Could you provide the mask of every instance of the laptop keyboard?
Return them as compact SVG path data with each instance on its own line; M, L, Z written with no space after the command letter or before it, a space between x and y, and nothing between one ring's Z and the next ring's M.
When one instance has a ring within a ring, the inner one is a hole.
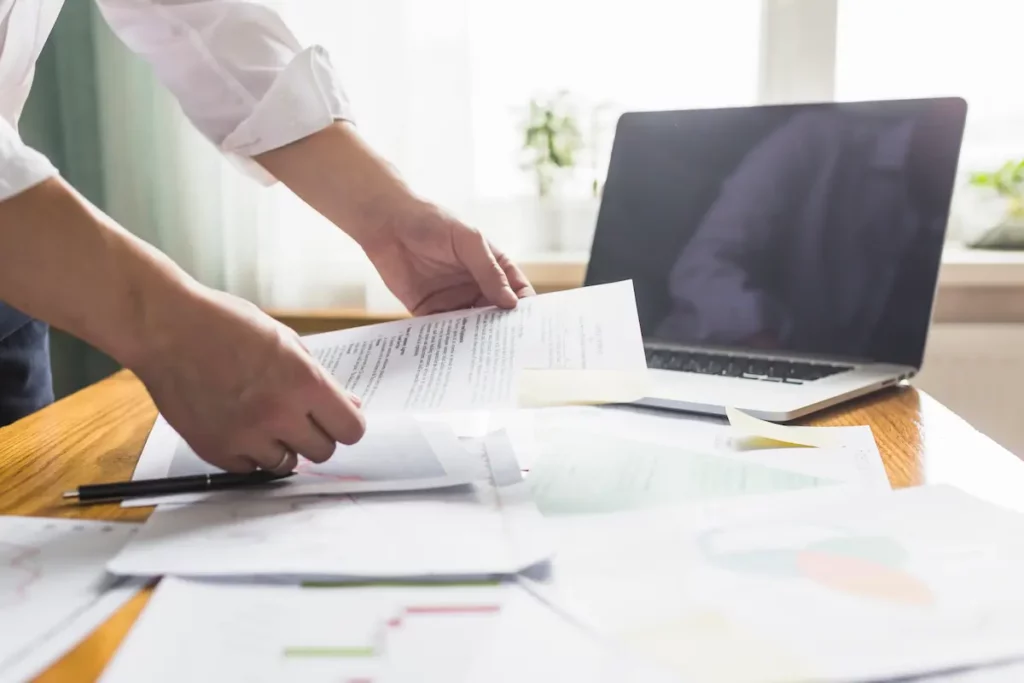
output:
M758 358L742 356L680 350L645 348L648 367L700 374L741 378L755 380L802 384L852 370L852 366Z

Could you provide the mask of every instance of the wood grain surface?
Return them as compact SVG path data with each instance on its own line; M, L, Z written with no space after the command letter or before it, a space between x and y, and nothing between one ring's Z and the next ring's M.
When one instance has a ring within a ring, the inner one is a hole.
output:
M157 412L140 382L126 370L0 431L0 514L91 518L140 522L150 513L148 508L123 509L111 504L80 507L62 502L59 494L80 484L129 479ZM809 425L871 425L893 487L902 487L927 483L951 483L984 498L1020 507L1017 500L1024 489L1024 464L934 400L910 387L902 387L819 414ZM46 682L96 680L149 598L149 590L132 601L39 679Z

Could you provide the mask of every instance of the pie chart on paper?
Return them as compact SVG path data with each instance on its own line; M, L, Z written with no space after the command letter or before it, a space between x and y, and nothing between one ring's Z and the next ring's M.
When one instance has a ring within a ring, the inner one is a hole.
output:
M709 530L699 537L698 545L703 556L714 566L736 572L787 579L806 580L837 593L884 603L909 607L927 607L935 604L935 596L929 585L907 569L908 553L900 542L890 537L862 535L835 528L811 525L758 525Z

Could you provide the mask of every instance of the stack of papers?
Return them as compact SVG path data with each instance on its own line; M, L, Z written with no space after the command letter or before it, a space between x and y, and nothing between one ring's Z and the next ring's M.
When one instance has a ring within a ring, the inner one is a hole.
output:
M113 573L140 576L174 575L197 576L280 576L370 578L490 576L514 573L547 559L552 551L543 524L522 479L513 453L504 434L498 433L487 439L478 468L482 478L468 485L424 493L360 494L346 497L273 501L257 500L158 507L130 544L107 565Z
M313 463L301 458L295 476L258 489L202 492L129 499L121 504L128 507L205 502L219 502L265 500L329 494L337 495L372 492L426 490L467 484L481 477L480 461L467 458L452 427L443 422L418 420L411 416L372 414L367 417L367 429L363 439L353 446L339 445L331 459L323 463ZM162 417L158 417L141 455L133 476L135 480L214 473L220 471L199 458Z
M280 681L727 681L734 683L871 680L927 675L946 681L1014 680L1024 655L1024 592L1016 588L1024 571L1024 518L944 486L892 492L869 428L781 428L732 410L729 421L590 404L628 402L646 393L646 368L631 285L622 283L527 299L514 311L476 310L308 337L308 347L347 389L362 397L368 420L367 437L320 465L302 461L297 477L262 488L139 501L160 506L131 539L94 543L86 562L70 536L59 543L83 567L134 577L166 577L106 672L104 681ZM67 621L66 609L87 611L98 590L89 583L41 588L48 575L34 565L50 531L33 529L28 542L11 541L6 580L17 617L31 625ZM135 474L137 479L211 472L162 420L157 422ZM0 670L44 650L33 626L0 647ZM484 420L465 423L451 411L489 411Z

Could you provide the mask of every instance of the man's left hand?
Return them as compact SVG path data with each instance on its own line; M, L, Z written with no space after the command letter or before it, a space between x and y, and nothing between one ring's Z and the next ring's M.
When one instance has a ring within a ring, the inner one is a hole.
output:
M416 316L479 306L494 305L504 308L514 308L519 298L535 295L534 290L521 270L504 254L479 233L428 202L410 198L402 207L392 207L362 243L364 250L393 294Z

